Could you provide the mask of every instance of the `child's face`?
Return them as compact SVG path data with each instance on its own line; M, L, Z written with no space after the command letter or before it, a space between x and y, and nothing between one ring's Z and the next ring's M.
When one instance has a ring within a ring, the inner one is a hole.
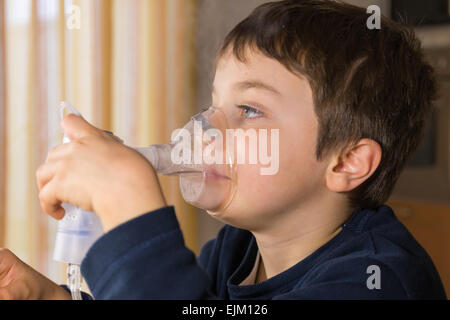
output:
M234 198L227 210L219 213L211 213L216 218L234 226L254 231L261 230L275 222L288 217L289 214L318 201L326 188L324 177L327 166L325 162L318 162L315 157L318 123L314 110L312 92L307 80L293 74L277 61L258 53L248 51L247 56L247 63L241 63L230 52L224 55L218 62L214 81L212 98L214 107L221 109L230 118L240 120L236 126L245 129L267 129L269 139L271 129L279 129L279 169L275 175L261 175L260 168L268 166L249 164L241 164L237 166L237 190ZM279 93L261 87L261 83L271 87ZM242 110L242 105L254 108Z

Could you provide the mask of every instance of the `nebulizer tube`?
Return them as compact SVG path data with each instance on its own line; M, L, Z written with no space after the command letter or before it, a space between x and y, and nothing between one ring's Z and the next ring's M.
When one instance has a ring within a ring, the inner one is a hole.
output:
M219 110L212 107L190 119L192 120L174 136L170 144L149 146L145 148L133 148L149 161L157 173L169 176L179 176L181 193L185 201L199 208L212 212L218 212L226 209L234 196L236 184L236 172L233 157L224 147L223 139L228 126L226 116ZM53 258L54 260L68 264L68 284L73 300L81 300L81 285L82 279L80 269L81 262L89 249L104 233L101 221L95 213L87 211L68 203L63 203L62 207L66 210L64 218L58 222ZM79 112L68 102L62 102L60 106L60 115L62 120L65 111L81 116ZM70 143L69 139L64 135L63 143ZM114 136L117 140L122 141Z

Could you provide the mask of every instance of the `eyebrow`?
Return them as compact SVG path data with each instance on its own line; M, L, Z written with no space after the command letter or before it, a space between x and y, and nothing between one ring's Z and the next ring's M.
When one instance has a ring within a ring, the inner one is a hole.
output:
M277 95L281 95L281 93L274 87L261 81L257 80L249 80L245 81L239 82L234 85L234 88L238 90L243 91L251 89L260 89L265 90ZM214 85L213 86L212 92L215 93L216 91Z

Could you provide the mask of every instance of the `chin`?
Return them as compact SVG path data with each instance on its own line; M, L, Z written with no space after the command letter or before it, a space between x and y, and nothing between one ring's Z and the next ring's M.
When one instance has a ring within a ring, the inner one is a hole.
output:
M221 222L226 224L237 228L246 230L250 230L254 229L257 224L261 223L261 216L258 212L254 212L247 209L246 208L252 207L248 205L242 206L244 205L239 206L233 201L225 210L217 211L207 211L208 214L213 218Z

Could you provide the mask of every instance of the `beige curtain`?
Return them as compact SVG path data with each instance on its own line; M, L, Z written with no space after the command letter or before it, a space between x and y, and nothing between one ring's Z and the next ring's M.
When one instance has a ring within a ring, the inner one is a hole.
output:
M44 160L49 149L61 142L57 109L60 101L71 101L90 122L123 138L128 145L139 146L168 142L172 131L182 126L195 111L194 102L194 32L195 0L0 0L0 233L0 247L7 247L22 259L57 282L64 281L64 268L51 260L56 223L44 214L39 205L35 176L35 170ZM175 205L187 245L196 252L195 210L182 201L176 178L161 177L164 192L170 204Z

